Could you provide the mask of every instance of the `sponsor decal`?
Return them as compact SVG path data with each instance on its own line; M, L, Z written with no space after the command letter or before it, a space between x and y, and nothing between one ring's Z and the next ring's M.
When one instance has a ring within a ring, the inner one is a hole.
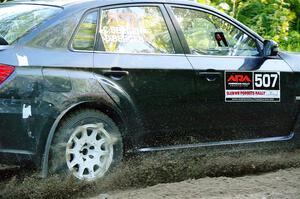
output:
M249 90L253 89L252 78L253 80L252 76L253 76L252 72L231 72L233 73L228 72L227 74L226 72L226 88L230 89Z
M280 72L225 72L225 101L228 102L280 102Z

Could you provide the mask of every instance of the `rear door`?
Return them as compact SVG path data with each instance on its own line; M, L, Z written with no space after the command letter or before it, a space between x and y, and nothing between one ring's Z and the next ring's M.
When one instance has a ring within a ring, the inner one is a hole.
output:
M191 65L185 56L174 29L163 5L157 4L128 4L103 8L101 10L99 31L100 37L98 44L99 50L95 52L94 59L95 70L97 74L106 76L110 82L118 87L129 98L139 114L145 128L143 132L130 129L132 138L134 140L137 147L155 146L158 147L176 144L182 142L188 142L190 138L186 133L193 127L193 119L190 115L191 104L195 102L195 92L194 80L195 74Z
M187 52L187 57L195 69L196 73L196 82L197 104L195 110L199 124L197 139L198 142L204 142L253 139L270 138L268 137L288 138L291 134L297 111L293 90L292 78L293 74L290 68L280 57L264 58L261 56L259 44L255 38L229 20L218 14L201 8L170 5L168 9Z

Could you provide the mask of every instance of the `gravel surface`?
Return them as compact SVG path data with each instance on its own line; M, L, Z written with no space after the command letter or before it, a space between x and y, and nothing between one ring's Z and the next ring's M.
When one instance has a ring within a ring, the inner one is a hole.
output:
M229 177L203 178L196 180L188 180L176 183L172 183L160 184L146 188L112 192L107 194L102 194L92 199L102 199L106 198L111 199L124 199L128 198L137 199L183 199L195 198L216 199L218 198L227 199L282 199L286 198L293 199L300 199L300 168L294 168L258 175L254 175L232 178Z
M10 168L6 167L0 168L0 198L26 199L51 198L59 199L72 198L91 198L95 199L114 198L120 198L124 199L129 198L153 199L168 198L173 199L180 198L228 198L239 199L248 198L252 199L275 198L283 198L300 199L300 150L290 150L284 151L280 148L276 153L273 149L269 151L243 151L210 153L202 149L202 155L197 151L191 151L166 153L149 155L131 158L125 162L112 173L105 178L92 183L80 182L72 177L61 178L60 176L51 176L46 179L39 179L39 175L36 171L26 170L19 168ZM230 151L236 149L232 147Z

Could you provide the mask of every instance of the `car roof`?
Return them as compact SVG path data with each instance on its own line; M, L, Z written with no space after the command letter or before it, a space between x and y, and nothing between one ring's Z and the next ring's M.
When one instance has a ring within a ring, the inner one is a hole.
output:
M85 6L89 6L93 7L113 5L119 4L136 3L169 3L173 4L192 5L196 5L202 7L216 10L215 9L209 6L199 4L189 0L14 0L7 3L13 3L32 4L49 5L53 6L66 7L78 5Z
M73 4L77 2L86 2L86 0L85 1L81 0L15 0L7 2L9 4L13 3L28 4L36 4L47 5L56 6L65 7L65 6Z

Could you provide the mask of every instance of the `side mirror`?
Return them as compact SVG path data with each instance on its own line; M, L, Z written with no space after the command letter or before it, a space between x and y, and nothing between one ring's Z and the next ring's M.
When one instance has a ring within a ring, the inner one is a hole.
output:
M269 40L265 40L264 43L263 52L263 56L266 57L273 56L277 56L279 51L279 49L278 45L275 41Z

